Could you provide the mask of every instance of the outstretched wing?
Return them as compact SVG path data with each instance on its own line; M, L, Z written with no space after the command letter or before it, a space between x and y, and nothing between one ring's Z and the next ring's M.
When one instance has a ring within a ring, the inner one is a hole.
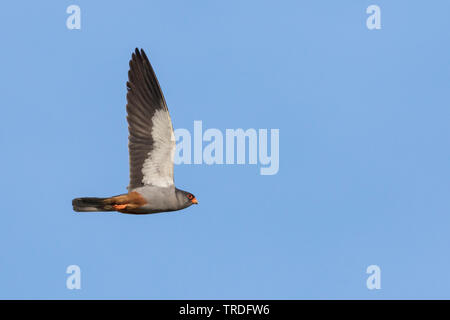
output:
M151 185L163 187L168 187L174 185L173 174L173 161L175 149L175 140L172 123L164 97L153 69L144 51L136 49L131 58L127 86L127 118L129 130L130 181L129 190L145 185Z

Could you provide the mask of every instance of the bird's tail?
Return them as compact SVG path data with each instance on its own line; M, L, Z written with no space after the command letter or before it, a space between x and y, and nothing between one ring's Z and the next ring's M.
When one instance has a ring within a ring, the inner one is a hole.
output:
M116 210L109 200L111 198L104 198L86 197L81 198L76 198L72 200L73 210L77 212L95 212L114 211Z

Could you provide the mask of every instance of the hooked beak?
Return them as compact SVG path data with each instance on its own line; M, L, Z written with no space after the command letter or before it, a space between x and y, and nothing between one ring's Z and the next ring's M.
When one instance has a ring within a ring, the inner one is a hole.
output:
M198 202L196 198L195 197L190 201L194 204L198 204Z

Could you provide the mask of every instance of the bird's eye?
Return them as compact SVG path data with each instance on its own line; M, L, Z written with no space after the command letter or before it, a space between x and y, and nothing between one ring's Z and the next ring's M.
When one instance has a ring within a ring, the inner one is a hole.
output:
M192 193L191 195L190 193L188 196L188 199L192 199L193 197Z

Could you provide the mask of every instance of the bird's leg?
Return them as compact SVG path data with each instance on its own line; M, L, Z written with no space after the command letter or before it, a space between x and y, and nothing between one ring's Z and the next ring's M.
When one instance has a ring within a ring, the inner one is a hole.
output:
M115 210L122 210L126 208L129 201L128 196L129 195L119 195L121 196L110 197L112 198L105 199L105 203L109 204L113 206Z
M105 199L105 203L113 206L115 210L123 212L121 211L128 209L130 209L129 210L138 208L146 203L145 199L138 193L136 192L129 192L131 193Z
M116 204L118 205L114 205L114 208L117 210L122 210L126 208L127 206L127 204Z

